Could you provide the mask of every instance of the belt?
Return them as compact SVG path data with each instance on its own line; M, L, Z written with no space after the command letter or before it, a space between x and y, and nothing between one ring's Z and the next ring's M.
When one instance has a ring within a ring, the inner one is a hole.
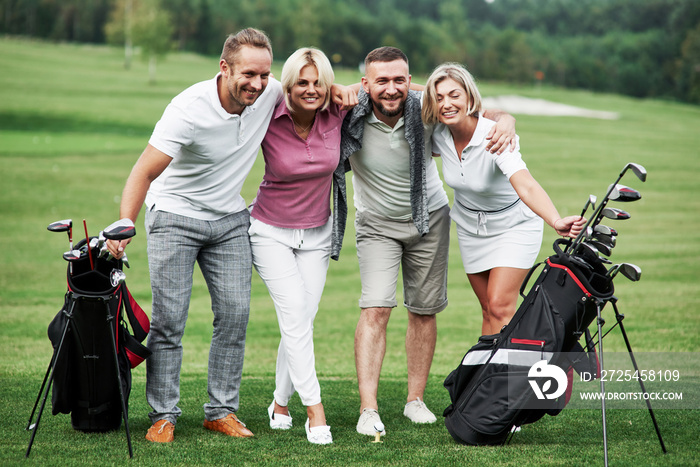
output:
M457 200L455 200L458 204L466 210L473 213L477 213L477 230L476 234L479 235L480 233L480 229L483 227L484 234L487 234L486 226L487 222L486 214L495 214L504 212L512 208L522 200L519 198L514 201L514 202L507 206L503 208L495 210L479 210L470 208Z

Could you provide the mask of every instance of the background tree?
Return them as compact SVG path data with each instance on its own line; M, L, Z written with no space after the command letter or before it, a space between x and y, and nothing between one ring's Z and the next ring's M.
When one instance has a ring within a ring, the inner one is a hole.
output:
M124 45L124 69L130 69L133 52L132 27L133 19L133 6L134 0L116 0L116 1L109 15L108 20L104 27L105 35L107 43L114 45Z
M689 101L695 103L700 103L700 23L692 30L689 31L681 46L681 56L679 60L679 68L678 79L679 89L682 95Z
M133 32L133 42L135 46L139 47L142 59L149 63L149 82L155 85L157 60L163 57L174 48L172 39L174 28L171 14L160 6L160 0L139 0L134 11Z
M138 49L142 59L148 62L149 74L149 82L155 85L156 77L157 60L163 57L173 49L173 35L175 30L171 13L162 8L159 0L120 0L116 2L110 22L105 26L106 34L111 43L125 43L125 49L129 49L129 38ZM130 52L126 52L127 58Z
M319 47L339 66L357 67L371 49L383 45L394 45L407 52L413 75L428 73L443 60L465 63L479 80L504 80L522 83L532 82L534 71L543 71L545 83L604 92L617 92L633 96L673 98L696 102L694 60L700 12L700 0L496 0L489 3L483 0L279 0L177 0L158 2L154 0L0 0L0 34L21 35L61 41L125 44L125 65L130 63L129 31L139 36L139 50L152 65L173 46L177 49L218 56L226 35L245 27L257 27L271 36L276 60L283 60L298 47L311 45ZM126 13L130 1L134 6L131 14Z

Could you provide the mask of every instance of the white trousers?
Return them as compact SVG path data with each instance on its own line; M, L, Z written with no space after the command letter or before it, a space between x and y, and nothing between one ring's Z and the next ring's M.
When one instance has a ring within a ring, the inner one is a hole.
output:
M305 407L321 403L320 386L316 375L313 339L313 324L326 280L331 248L332 218L323 226L311 229L290 229L271 226L251 217L251 226L249 230L254 266L268 289L275 306L281 337L277 355L275 400L281 406L287 406L292 395L297 391Z

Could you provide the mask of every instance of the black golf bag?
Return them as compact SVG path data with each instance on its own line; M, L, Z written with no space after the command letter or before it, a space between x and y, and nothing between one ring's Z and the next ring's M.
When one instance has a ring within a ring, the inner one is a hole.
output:
M149 333L150 324L147 316L131 295L124 281L115 281L112 276L115 272L121 273L122 261L98 256L97 248L92 248L92 259L87 254L69 263L67 278L68 287L63 306L48 327L48 335L54 349L53 355L30 418L29 429L40 398L48 379L48 384L41 409L33 426L36 433L48 392L53 384L52 399L52 415L60 413L71 414L71 424L74 429L87 432L100 432L118 429L124 419L131 456L130 436L128 430L128 399L131 388L131 370L150 355L150 351L141 343ZM75 248L86 250L86 241L82 240Z
M606 269L600 261L580 262L574 257L562 253L560 246L564 240L557 240L554 245L555 254L546 260L542 270L526 297L524 291L531 277L542 263L533 266L521 287L520 292L524 299L510 323L498 334L479 337L479 342L466 353L461 363L446 379L444 384L450 394L451 404L444 411L446 428L457 442L473 445L492 445L504 443L513 427L537 421L546 414L557 415L568 401L568 394L564 393L555 398L538 398L530 381L534 378L531 370L536 363L544 361L559 368L571 381L572 367L597 374L595 352L586 353L578 342L597 315L596 301L603 303L613 297L613 284L606 276ZM553 388L551 380L548 387Z

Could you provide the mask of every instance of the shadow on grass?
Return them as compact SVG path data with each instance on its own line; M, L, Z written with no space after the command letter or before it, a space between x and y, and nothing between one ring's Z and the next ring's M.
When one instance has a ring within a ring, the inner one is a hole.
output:
M0 128L4 131L41 132L66 132L92 134L97 133L148 137L152 132L152 126L141 126L111 121L103 121L89 120L65 116L53 116L44 114L21 112L23 113L0 112Z

